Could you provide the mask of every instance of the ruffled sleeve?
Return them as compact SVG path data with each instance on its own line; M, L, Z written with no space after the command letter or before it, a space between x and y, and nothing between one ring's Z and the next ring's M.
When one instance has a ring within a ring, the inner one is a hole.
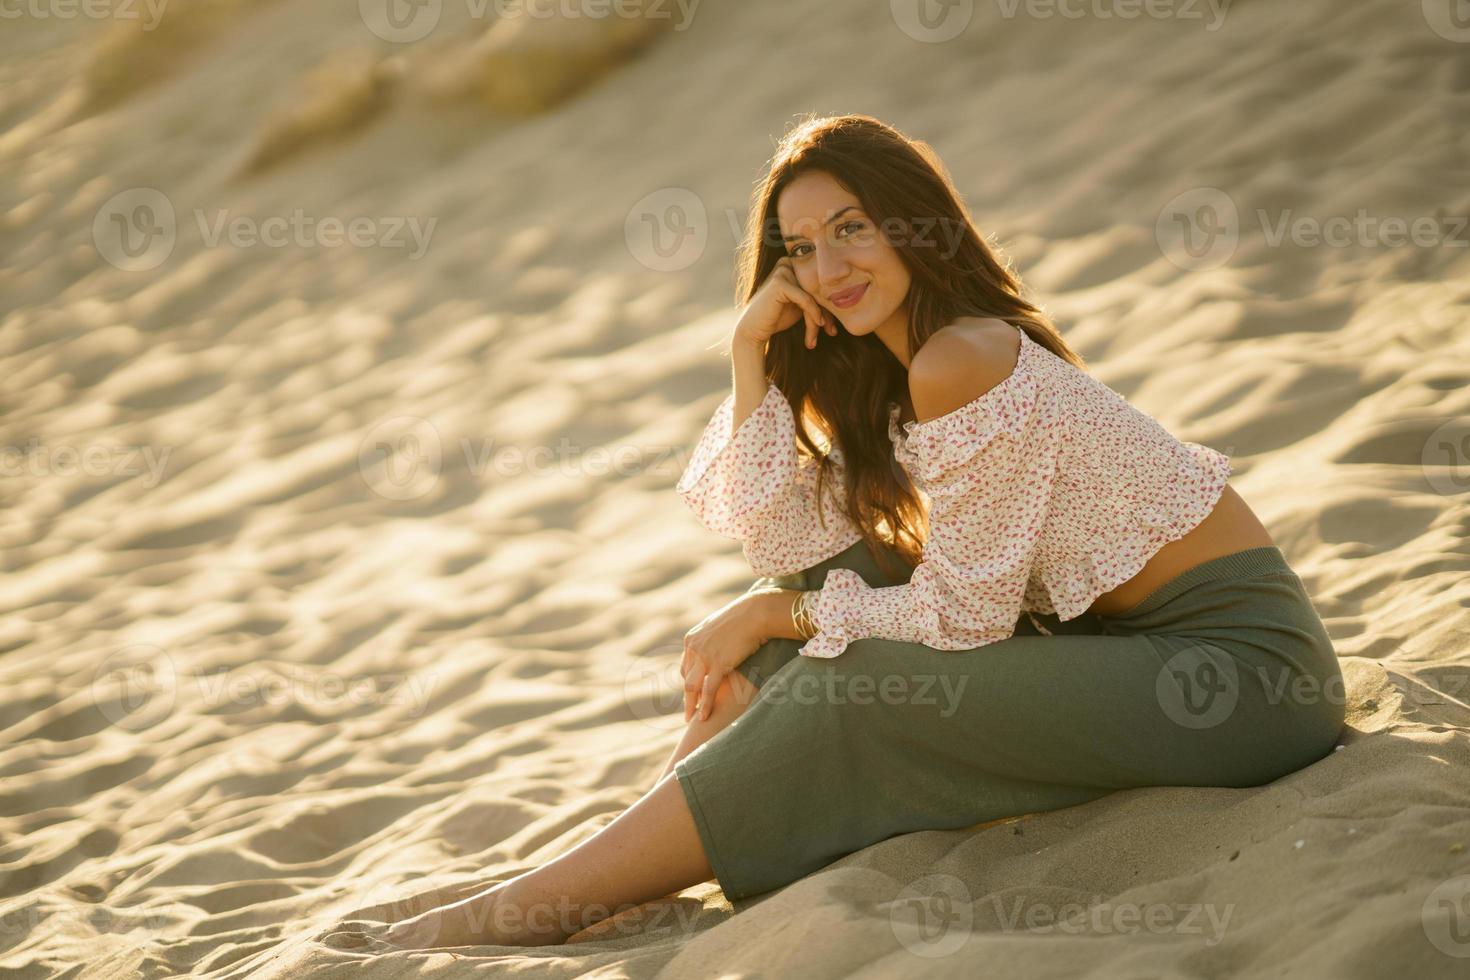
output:
M733 392L720 403L697 443L690 462L676 484L676 490L703 526L715 533L740 541L751 568L761 576L785 575L804 570L844 550L861 538L861 533L840 508L838 495L842 492L842 455L835 446L827 456L837 466L826 480L821 501L816 494L817 461L797 452L795 420L789 403L775 383L769 383L763 400L732 434Z
M903 461L930 498L929 536L920 562L905 585L872 588L854 570L830 569L813 607L818 633L798 650L801 656L835 658L854 640L872 637L919 643L942 650L967 650L1011 637L1020 615L1034 554L1043 529L1057 469L1061 432L1056 423L1035 413L1037 386L1033 373L1019 366L1009 377L968 404L936 419L906 423L907 441L900 443Z

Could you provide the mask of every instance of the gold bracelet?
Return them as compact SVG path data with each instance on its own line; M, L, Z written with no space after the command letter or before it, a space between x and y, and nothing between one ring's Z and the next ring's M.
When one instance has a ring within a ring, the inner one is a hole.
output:
M800 608L805 596L805 592L801 591L792 603L791 610L791 618L793 629L798 639L804 639L802 628L800 622Z
M803 603L802 616L802 622L806 632L805 639L809 639L816 636L819 631L815 618L814 611L817 598L817 592L809 591Z
M816 635L818 631L812 612L812 608L817 593L813 591L802 591L793 603L792 610L793 627L799 638L804 641L810 639Z

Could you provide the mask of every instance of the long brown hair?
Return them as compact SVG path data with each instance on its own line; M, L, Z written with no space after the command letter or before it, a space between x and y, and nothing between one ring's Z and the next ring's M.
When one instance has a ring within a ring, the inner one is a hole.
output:
M746 304L786 253L776 211L780 194L798 175L817 170L828 174L856 198L910 272L908 348L912 355L936 331L959 317L999 318L1021 328L1034 342L1085 371L1083 359L1067 345L1047 315L1021 295L1023 284L976 229L950 176L932 148L867 115L801 116L780 140L765 175L754 190L746 235L737 253L737 304ZM792 405L800 449L818 461L818 494L835 471L808 431L811 424L842 452L846 482L842 505L887 574L896 574L887 555L891 548L910 569L918 564L928 532L928 516L911 480L895 458L888 433L888 404L907 395L907 372L876 335L853 336L839 327L835 337L823 334L815 351L806 349L801 323L772 337L765 355L765 373Z

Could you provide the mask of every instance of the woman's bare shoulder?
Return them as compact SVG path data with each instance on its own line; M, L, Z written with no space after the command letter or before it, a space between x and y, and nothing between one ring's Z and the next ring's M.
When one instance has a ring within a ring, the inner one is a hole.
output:
M1019 364L1020 335L1016 328L1002 320L962 318L938 331L927 340L911 361L909 372L909 391L915 414L921 423L947 414L974 401L1010 377Z

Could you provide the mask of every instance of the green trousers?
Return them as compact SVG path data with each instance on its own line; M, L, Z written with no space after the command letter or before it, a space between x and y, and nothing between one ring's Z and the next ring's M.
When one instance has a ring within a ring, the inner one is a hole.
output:
M859 639L830 660L798 656L796 639L771 639L737 668L760 689L740 718L677 763L675 770L717 881L731 902L778 888L858 850L902 833L963 828L996 819L1082 804L1123 788L1164 785L1242 787L1266 784L1332 752L1344 720L1346 699L1338 660L1317 611L1278 547L1267 545L1216 558L1185 570L1118 618L1086 614L1068 622L1036 614L1048 636L1022 614L1013 637L972 650L950 651L880 638ZM901 583L884 575L862 541L824 562L794 575L758 579L750 588L820 589L831 568L851 568L875 587Z

